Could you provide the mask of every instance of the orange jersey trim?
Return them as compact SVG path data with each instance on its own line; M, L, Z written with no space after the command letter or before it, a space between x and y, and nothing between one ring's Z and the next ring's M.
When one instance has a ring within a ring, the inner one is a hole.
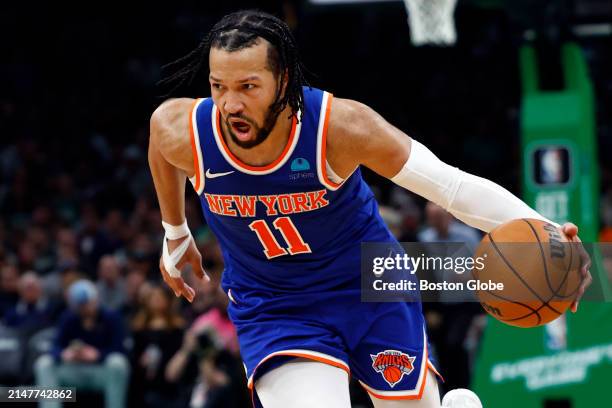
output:
M432 361L428 360L428 368L432 370L440 379L443 382L445 382L444 377L442 376L431 362Z
M310 354L306 352L288 351L280 351L282 352L274 353L260 361L255 369L252 374L248 382L248 388L252 390L254 386L254 379L257 368L262 364L272 358L279 356L289 356L303 358L310 360L317 361L323 363L342 369L350 376L350 370L347 365L321 356Z
M284 352L281 351L268 356L259 362L252 375L248 380L247 386L250 392L251 400L253 407L256 407L255 400L255 392L254 381L255 373L257 369L261 364L270 359L274 357L281 356L290 356L304 358L310 360L317 361L323 363L342 369L350 376L350 370L348 366L344 364L319 356L317 356L305 353L295 352L290 351Z
M327 104L325 109L325 113L324 122L321 141L321 150L322 148L321 157L321 162L320 164L322 173L325 181L330 184L333 188L337 188L341 186L341 184L336 183L329 179L327 172L327 168L326 149L326 142L329 120L331 108L331 104L333 99L333 94L328 94Z
M416 395L408 395L386 396L378 394L364 387L365 390L371 395L378 399L385 400L421 400L422 396L425 386L427 377L427 368L425 371L425 376L418 394Z
M191 145L194 164L194 168L196 181L194 187L195 191L199 191L202 183L198 154L195 137L194 124L194 114L200 100L201 99L196 99L192 107L189 118L190 130L190 139Z

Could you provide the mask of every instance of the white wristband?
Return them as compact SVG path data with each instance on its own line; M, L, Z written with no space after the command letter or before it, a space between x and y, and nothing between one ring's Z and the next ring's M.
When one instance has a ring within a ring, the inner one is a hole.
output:
M174 240L182 238L190 234L190 231L186 219L182 224L177 226L173 225L167 223L162 220L162 225L165 231L165 236L167 239Z
M181 276L181 271L175 267L178 264L189 247L192 238L189 233L189 238L184 240L170 255L167 242L168 242L167 236L164 237L162 251L162 261L167 272L170 276L175 278Z

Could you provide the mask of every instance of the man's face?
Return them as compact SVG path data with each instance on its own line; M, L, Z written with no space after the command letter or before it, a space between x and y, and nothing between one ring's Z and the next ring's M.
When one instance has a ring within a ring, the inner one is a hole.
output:
M18 291L19 273L16 267L9 265L5 265L0 271L0 291L13 293Z
M119 278L120 274L120 267L115 257L107 254L101 258L99 262L98 275L99 279L108 282L114 282Z
M79 306L78 307L78 312L81 317L81 318L85 319L95 317L97 313L97 301L93 299Z
M276 123L277 116L272 113L270 109L276 98L279 87L278 81L268 64L268 51L269 43L260 38L254 45L240 50L231 52L218 48L211 48L209 55L211 94L215 104L220 111L223 120L234 143L243 148L250 148L256 146L264 141Z
M26 276L21 279L20 284L20 291L21 299L25 302L29 304L33 304L37 302L40 298L42 294L42 290L40 282L37 278Z

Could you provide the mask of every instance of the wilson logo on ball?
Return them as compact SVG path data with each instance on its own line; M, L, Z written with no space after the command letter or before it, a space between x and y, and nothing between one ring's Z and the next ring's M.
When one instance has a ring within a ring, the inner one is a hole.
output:
M548 232L549 241L550 247L551 257L556 258L565 258L565 247L566 245L562 242L562 238L558 230L555 226L550 224L546 224L541 228Z
M385 350L374 355L370 355L373 361L372 368L383 376L384 380L393 388L396 384L401 381L404 375L409 375L414 369L414 362L417 357L412 357L405 353L395 350Z

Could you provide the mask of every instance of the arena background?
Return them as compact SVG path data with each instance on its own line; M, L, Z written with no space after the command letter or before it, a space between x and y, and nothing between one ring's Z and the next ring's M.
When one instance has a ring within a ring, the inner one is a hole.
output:
M294 31L313 86L369 104L395 126L428 145L440 158L467 171L495 180L519 195L524 193L521 139L522 80L519 57L519 47L532 43L540 53L543 88L560 88L560 62L554 51L569 40L577 43L585 59L594 92L597 182L594 241L612 241L612 6L609 1L538 1L459 0L455 13L457 42L447 46L413 46L404 2L396 1L315 1L239 2L176 2L139 9L117 8L98 3L90 12L60 11L54 3L0 6L0 30L3 44L0 62L0 314L0 383L7 385L35 384L35 362L51 345L66 305L65 290L80 277L97 283L104 304L120 312L126 335L125 352L130 368L126 406L164 407L249 407L234 340L223 315L226 299L222 291L201 285L195 304L177 303L161 289L157 261L163 232L147 162L148 119L166 91L154 85L163 75L161 66L189 52L222 15L238 9L255 7L282 17ZM449 321L457 317L446 307L426 306L434 348L459 357L440 359L440 370L452 373L447 385L473 386L481 350L480 333L484 326L480 310L466 311L468 327L457 339L450 334ZM391 187L391 183L367 171L366 176L379 198L387 221L400 238L414 241L428 225L422 199ZM564 395L562 385L553 386L554 395L530 398L526 387L511 388L512 406L547 407L609 406L611 399L599 388L588 388L612 371L612 351L579 387ZM195 195L190 190L186 214L204 255L205 267L217 282L223 267L214 239L203 222ZM78 406L104 406L101 391L78 386ZM206 77L176 92L176 96L208 96ZM371 406L362 390L354 386L354 406ZM508 406L501 388L498 401L484 396L485 407ZM610 344L609 320L603 322L607 339L597 338L597 344ZM159 314L163 335L148 325ZM582 338L603 329L585 326ZM487 395L487 381L479 381L478 390ZM206 374L217 379L204 388ZM588 405L578 395L590 394ZM494 349L486 356L496 359Z

